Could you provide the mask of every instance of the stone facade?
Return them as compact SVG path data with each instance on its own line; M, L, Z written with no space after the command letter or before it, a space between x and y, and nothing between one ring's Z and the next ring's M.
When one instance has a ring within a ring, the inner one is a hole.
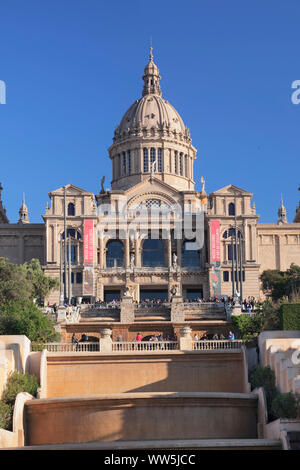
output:
M253 194L231 184L210 194L205 193L205 181L201 176L201 191L195 190L193 167L197 152L192 143L190 134L181 117L169 102L162 97L159 71L154 62L151 48L149 61L144 71L142 97L134 102L126 112L115 132L109 154L112 164L111 190L104 190L104 177L98 195L70 184L49 193L50 201L43 216L44 224L30 224L24 197L20 210L19 224L9 224L0 198L0 255L20 264L34 257L40 259L46 274L61 279L61 292L53 292L48 301L58 303L63 296L107 301L115 297L120 299L127 291L136 303L156 294L170 300L174 291L183 298L210 297L214 291L215 266L212 260L212 224L216 219L219 224L219 294L234 295L232 279L244 281L235 286L235 290L240 291L243 297L261 297L259 276L264 269L287 269L292 262L300 265L300 225L298 211L293 223L288 223L283 201L279 209L277 223L261 224L252 200ZM232 258L235 248L231 245L234 238L242 258L235 270L240 271L232 275ZM191 230L197 243L183 231L185 216L191 220ZM202 221L203 243L197 239L197 217ZM192 252L186 248L191 241L194 243ZM149 213L151 213L151 232L149 237ZM146 243L149 238L158 241L152 244ZM169 216L167 228L165 222Z

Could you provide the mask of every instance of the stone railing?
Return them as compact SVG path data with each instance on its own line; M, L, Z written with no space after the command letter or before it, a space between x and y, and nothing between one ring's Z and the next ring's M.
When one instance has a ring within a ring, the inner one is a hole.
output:
M160 352L163 351L167 352L176 351L193 351L216 350L236 350L242 348L243 340L201 340L193 341L191 334L192 330L188 327L185 327L180 330L180 337L178 341L131 341L127 342L121 341L112 341L112 330L105 328L101 330L101 337L98 342L58 343L49 343L32 345L32 351L40 351L44 349L50 352L55 352L59 353L68 352L87 352L116 353L139 352L144 353L156 351Z
M237 349L241 348L243 344L243 340L201 340L197 341L193 341L192 344L193 350L207 350L226 349Z
M159 341L155 342L151 341L134 341L132 342L112 342L112 351L123 352L138 351L142 352L155 351L164 351L179 350L179 341Z
M32 345L32 350L38 350L45 349L49 352L94 352L99 351L99 342L88 342L68 343L64 343L54 342L52 343L38 344Z

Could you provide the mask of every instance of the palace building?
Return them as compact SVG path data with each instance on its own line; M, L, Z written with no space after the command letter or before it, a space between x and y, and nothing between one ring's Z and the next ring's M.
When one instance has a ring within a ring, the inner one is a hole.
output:
M31 224L24 198L20 210L18 224L9 224L0 194L0 255L16 263L22 263L33 258L39 259L47 275L61 279L61 290L52 293L49 302L59 304L63 297L81 298L85 301L106 301L119 300L126 294L138 302L148 299L170 300L174 293L183 299L207 298L237 293L244 297L262 298L259 277L264 269L286 270L293 263L300 265L300 207L293 222L288 224L286 211L281 200L277 223L260 223L253 200L253 194L230 183L208 195L205 190L205 179L194 174L193 166L197 155L188 127L173 106L162 96L160 71L154 62L151 47L149 61L144 70L142 94L126 111L114 133L113 142L109 149L112 171L111 190L105 190L103 177L99 194L68 184L49 193L50 202L46 206L42 224ZM201 191L194 187L200 182Z

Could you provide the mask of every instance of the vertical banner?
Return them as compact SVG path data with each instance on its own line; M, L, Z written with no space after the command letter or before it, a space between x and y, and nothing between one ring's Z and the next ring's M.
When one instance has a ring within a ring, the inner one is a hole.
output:
M93 266L93 220L84 220L84 266Z
M83 285L83 295L87 295L94 296L94 271L93 267L94 261L94 247L93 224L93 220L88 219L84 221L84 262Z
M220 267L221 263L220 248L220 224L219 220L211 220L210 238L211 244L210 243L211 260L212 270L211 268L212 290L212 295L213 297L217 296L221 296L221 272Z

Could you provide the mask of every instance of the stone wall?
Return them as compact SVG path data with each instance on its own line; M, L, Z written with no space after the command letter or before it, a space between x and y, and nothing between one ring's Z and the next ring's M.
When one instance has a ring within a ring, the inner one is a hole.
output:
M123 441L177 439L212 439L257 438L257 425L256 421L257 405L257 397L252 394L235 394L217 393L213 394L199 393L181 393L137 393L83 397L58 398L28 401L25 405L25 417L27 425L27 434L26 445L53 444L58 443L98 441Z
M95 353L47 353L47 391L43 392L43 396L49 398L82 395L139 392L168 392L172 391L185 392L232 392L241 393L249 390L245 381L245 366L243 353L239 350L229 352L211 351L194 351L150 352L142 355L136 352L103 354Z

